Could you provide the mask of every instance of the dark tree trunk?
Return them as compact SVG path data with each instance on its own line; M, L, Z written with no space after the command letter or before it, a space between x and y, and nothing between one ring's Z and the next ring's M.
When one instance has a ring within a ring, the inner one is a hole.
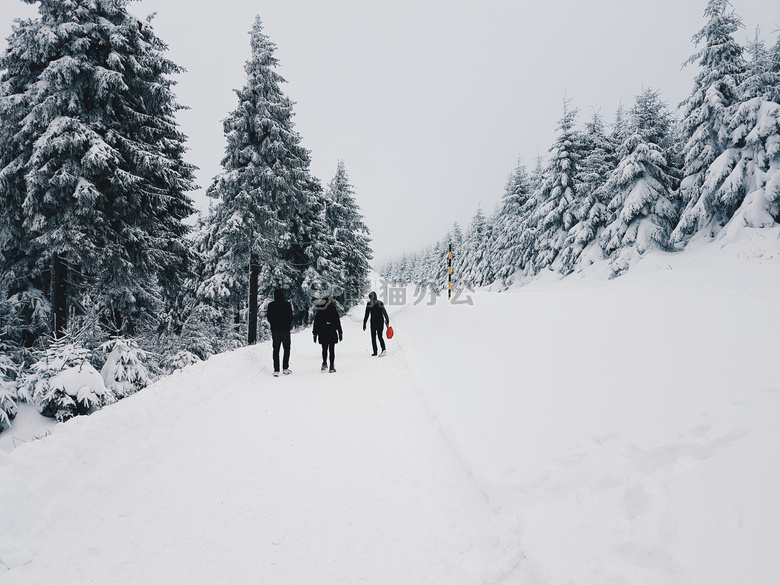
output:
M116 307L112 311L112 324L114 331L114 335L118 337L122 335L123 327L123 318L120 311Z
M258 308L258 288L259 268L256 254L252 253L250 257L249 289L248 310L248 345L256 344L257 338Z
M52 317L53 321L52 326L54 336L57 340L63 336L67 325L67 287L68 267L66 262L59 254L55 254L53 259L52 274Z

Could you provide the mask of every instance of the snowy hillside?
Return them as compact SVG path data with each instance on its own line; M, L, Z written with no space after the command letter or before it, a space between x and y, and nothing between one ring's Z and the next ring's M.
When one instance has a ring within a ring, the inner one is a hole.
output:
M0 453L0 578L2 585L110 583L115 584L498 584L767 585L778 582L780 529L780 383L776 368L780 337L780 231L743 232L735 244L692 245L684 254L649 253L625 276L609 281L596 271L562 280L552 277L502 293L479 290L468 295L474 304L454 305L408 292L405 305L387 306L396 334L385 358L371 358L369 336L361 330L360 308L344 320L344 342L337 345L336 374L319 373L319 349L306 331L293 336L292 376L272 378L268 343L243 349L197 364L99 412L50 427L51 436L14 447L5 436Z

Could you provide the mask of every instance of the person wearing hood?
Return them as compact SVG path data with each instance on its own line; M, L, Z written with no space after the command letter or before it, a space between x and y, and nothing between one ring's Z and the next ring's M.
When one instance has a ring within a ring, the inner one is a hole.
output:
M292 374L289 368L289 360L291 344L291 328L293 316L292 307L289 301L286 300L283 291L277 288L274 293L274 300L268 304L266 316L271 328L273 353L274 376L278 378L280 370L280 347L284 349L282 366L284 375Z
M383 336L384 329L385 325L389 325L389 317L382 301L377 299L377 294L373 291L369 293L369 300L367 304L363 324L363 330L366 331L366 324L370 316L372 346L373 350L372 356L377 356L377 336L381 347L380 357L384 356L386 352L385 342Z
M313 337L315 343L319 342L322 346L322 372L329 371L331 374L336 372L334 365L335 359L335 344L343 339L343 333L338 312L334 302L326 295L315 304L315 308L316 312L313 324ZM329 370L328 367L328 357L329 359Z

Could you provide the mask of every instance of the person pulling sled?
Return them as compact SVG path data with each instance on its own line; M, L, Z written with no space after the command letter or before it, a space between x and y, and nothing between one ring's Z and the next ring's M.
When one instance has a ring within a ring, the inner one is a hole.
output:
M382 301L378 300L376 293L373 291L369 293L369 300L367 304L363 324L363 330L366 331L366 324L370 317L372 347L373 351L372 356L377 356L377 337L381 348L380 358L386 354L386 348L383 334L385 325L389 325L390 321L386 310Z

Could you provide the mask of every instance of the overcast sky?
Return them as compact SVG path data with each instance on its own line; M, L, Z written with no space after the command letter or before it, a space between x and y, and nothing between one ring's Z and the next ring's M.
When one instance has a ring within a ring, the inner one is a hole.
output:
M343 158L371 233L377 262L387 260L407 251L415 251L443 237L456 221L465 229L479 205L489 215L503 194L507 177L521 155L530 169L538 154L548 154L566 95L580 111L580 124L597 109L609 123L621 101L629 107L644 88L656 89L673 108L690 93L696 66L680 67L695 50L690 38L702 27L706 0L221 0L139 0L131 2L129 11L140 18L157 11L153 24L157 35L169 45L169 57L188 72L178 77L175 91L179 102L191 108L178 117L190 149L187 160L200 168L197 177L201 189L193 195L199 209L208 209L205 189L219 169L225 145L221 122L238 103L233 90L244 86L244 65L249 56L249 32L256 14L261 16L266 33L278 47L279 72L288 80L283 89L295 103L295 126L312 155L312 171L326 185L335 173L338 160ZM780 3L776 0L731 0L746 26L736 36L744 44L760 25L763 38L773 45L780 22ZM16 0L1 0L0 21L3 48L14 18L36 16L37 8Z

